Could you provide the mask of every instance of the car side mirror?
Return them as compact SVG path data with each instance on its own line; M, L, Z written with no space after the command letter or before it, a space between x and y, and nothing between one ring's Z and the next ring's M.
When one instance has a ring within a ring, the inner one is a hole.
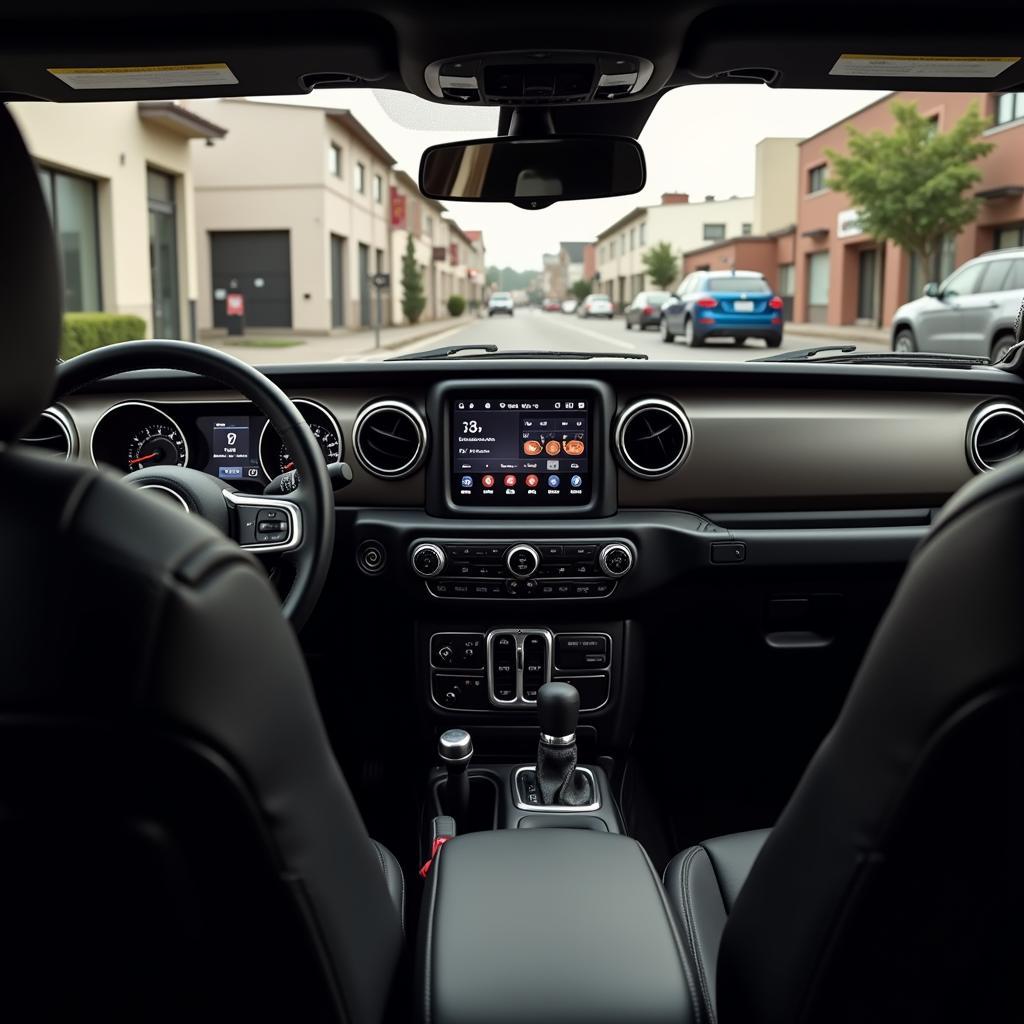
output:
M935 282L929 282L925 284L923 291L923 295L927 297L941 298L941 294L939 284Z

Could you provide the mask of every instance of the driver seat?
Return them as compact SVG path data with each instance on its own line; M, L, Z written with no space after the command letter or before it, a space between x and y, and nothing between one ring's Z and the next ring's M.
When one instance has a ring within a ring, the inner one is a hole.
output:
M61 288L50 223L31 159L7 110L0 109L0 210L11 244L0 248L0 296L7 320L0 338L0 473L4 527L0 538L0 942L5 950L0 1016L9 1019L190 1021L263 1019L364 1022L406 1018L397 973L403 953L403 880L397 860L369 836L329 745L299 646L259 563L208 525L81 463L57 463L10 445L50 401L60 330Z

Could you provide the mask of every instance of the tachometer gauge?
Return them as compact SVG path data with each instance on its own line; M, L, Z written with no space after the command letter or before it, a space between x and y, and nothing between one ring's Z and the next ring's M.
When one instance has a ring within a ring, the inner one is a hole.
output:
M185 466L187 459L187 449L180 433L176 428L167 424L154 423L144 426L132 435L128 450L128 471L135 471L156 466L176 465Z
M309 428L316 439L322 452L326 463L330 464L339 461L341 453L340 443L338 435L330 428L317 424L309 423ZM278 461L278 470L282 473L288 472L296 467L290 451L286 443L282 442L279 448Z

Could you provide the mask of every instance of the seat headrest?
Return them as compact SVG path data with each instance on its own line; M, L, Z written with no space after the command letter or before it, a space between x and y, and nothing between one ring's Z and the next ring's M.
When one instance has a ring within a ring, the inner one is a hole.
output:
M4 244L0 246L0 308L3 312L3 325L0 331L0 442L15 438L34 421L51 399L56 359L59 351L62 302L59 269L53 231L34 162L27 151L17 127L6 107L0 107L0 221L3 225Z

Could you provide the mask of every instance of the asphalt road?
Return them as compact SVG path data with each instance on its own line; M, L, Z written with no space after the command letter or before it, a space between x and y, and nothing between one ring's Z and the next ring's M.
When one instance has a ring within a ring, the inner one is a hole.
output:
M636 328L627 331L622 316L610 320L582 319L573 315L520 308L513 317L501 316L470 319L463 325L422 341L390 351L385 355L394 355L452 345L496 344L501 350L526 350L530 349L609 353L641 353L652 359L713 360L741 361L782 351L806 348L819 344L837 344L836 339L816 338L805 334L784 336L782 348L771 350L761 340L752 340L741 346L735 345L731 339L709 339L703 347L691 348L678 341L671 344L664 343L661 332L650 328L642 332Z

